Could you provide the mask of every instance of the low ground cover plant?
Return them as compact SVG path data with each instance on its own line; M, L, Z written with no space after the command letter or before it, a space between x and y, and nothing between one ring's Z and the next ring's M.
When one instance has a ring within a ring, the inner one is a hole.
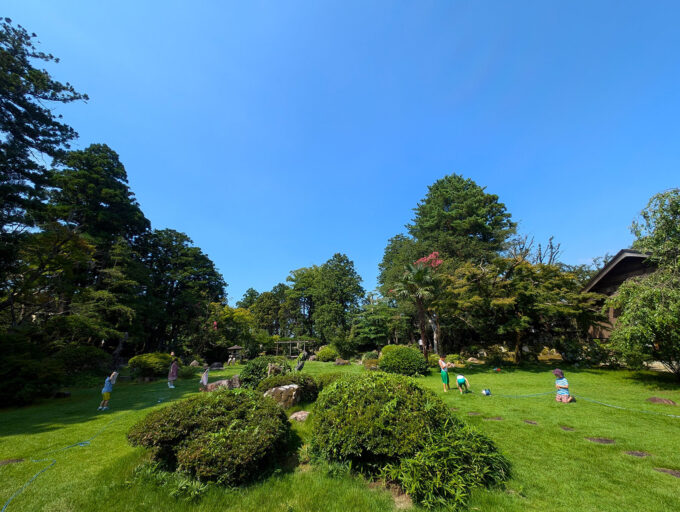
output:
M282 356L260 356L248 361L240 374L240 378L242 386L253 389L257 388L258 384L267 377L268 369L271 363L281 368L281 373L286 374L291 371L290 365L286 358Z
M312 415L310 454L317 461L347 465L369 476L385 478L397 484L423 506L430 507L446 502L450 505L464 504L472 488L482 485L493 485L506 480L509 475L509 464L490 440L454 416L434 393L419 386L414 380L402 376L374 373L336 381L320 393Z
M131 358L128 363L133 376L138 377L157 377L167 375L168 372L173 359L173 357L166 353L155 352L138 355Z
M379 368L383 371L390 373L397 373L410 376L418 374L423 375L428 372L428 363L418 349L405 346L397 346L395 345L386 352L384 347L382 355L379 361Z
M330 345L325 345L320 348L317 353L317 358L319 361L326 362L334 361L340 356L338 351L334 347Z
M309 375L296 372L283 375L277 375L271 376L261 381L257 387L257 391L264 392L272 388L292 384L300 386L302 393L302 402L312 402L316 400L318 395L319 388L315 378Z
M346 376L347 375L340 372L331 372L329 373L324 373L316 376L316 380L318 387L319 392L330 385L334 382Z
M290 438L290 425L284 412L274 401L252 390L241 389L229 390L224 389L198 395L153 412L132 427L128 434L128 440L133 445L152 449L153 460L161 463L166 470L184 472L201 481L211 481L230 486L241 485L256 479L273 469L272 460L287 454Z

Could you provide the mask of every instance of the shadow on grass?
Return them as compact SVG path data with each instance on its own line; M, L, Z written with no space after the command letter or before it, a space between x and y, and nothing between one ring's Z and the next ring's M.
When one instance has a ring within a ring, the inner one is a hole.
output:
M680 390L680 381L677 376L672 373L668 372L642 371L635 372L632 372L630 375L623 377L627 380L631 380L644 385L651 390L655 390L676 391Z
M150 384L135 383L121 384L115 387L111 397L109 411L97 411L101 398L100 389L74 389L72 396L65 398L43 400L31 405L22 407L3 409L0 422L0 436L39 434L58 430L71 425L84 424L99 418L123 419L118 413L141 410L187 397L195 393L197 389L193 382L185 381L172 390L168 389L164 381L157 381Z

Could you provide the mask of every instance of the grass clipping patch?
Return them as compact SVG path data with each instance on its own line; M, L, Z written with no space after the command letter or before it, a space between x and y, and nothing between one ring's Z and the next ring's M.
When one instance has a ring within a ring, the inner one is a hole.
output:
M420 387L413 379L401 376L376 373L337 381L320 393L312 418L312 438L310 451L313 458L320 461L347 465L369 476L396 484L422 506L429 508L441 505L452 507L465 505L473 488L500 484L509 478L510 463L500 454L492 441L454 416L435 393Z
M273 401L256 392L243 389L230 390L224 389L186 399L151 413L131 428L127 438L133 446L141 446L152 449L154 458L166 470L183 472L201 481L211 481L230 486L242 485L267 474L274 467L273 461L285 457L289 451L291 430L285 414Z

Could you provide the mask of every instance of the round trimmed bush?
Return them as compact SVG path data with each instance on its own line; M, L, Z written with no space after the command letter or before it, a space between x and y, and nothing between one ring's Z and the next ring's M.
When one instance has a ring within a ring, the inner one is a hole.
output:
M129 359L128 365L132 372L133 376L138 377L154 377L167 375L173 358L170 354L158 352L142 354Z
M422 353L417 349L405 346L394 346L386 354L383 348L383 354L379 361L379 368L384 371L390 373L397 373L410 376L418 374L425 374L429 371L427 362L424 358Z
M257 386L257 390L263 393L272 388L292 384L300 386L302 393L302 401L307 402L312 402L316 400L318 395L319 389L316 381L312 376L298 373L289 373L285 375L273 375L261 381Z
M428 355L428 366L431 368L438 368L439 366L439 355L434 353L432 353Z
M152 412L131 428L128 434L128 441L133 445L152 449L153 458L163 464L167 469L185 472L202 481L213 481L230 486L241 485L254 480L272 469L271 459L287 455L291 430L285 413L274 401L254 391L242 389L228 390L222 389L189 398Z
M105 372L110 369L112 361L112 356L103 350L93 346L77 345L69 345L57 352L53 357L57 361L62 365L68 375L87 373L98 373Z
M269 364L274 364L278 366L282 369L283 374L290 372L291 368L286 358L282 356L261 356L253 359L248 362L240 374L241 385L248 388L255 389L261 381L267 378L267 373Z
M341 379L328 386L319 394L312 417L312 435L311 450L314 455L333 462L351 462L354 467L381 467L385 464L413 454L422 446L424 433L438 429L448 421L448 428L461 427L462 423L451 415L443 402L431 391L418 386L414 380L405 377L380 373L366 373L347 379Z
M403 376L380 373L369 373L348 379L340 379L320 393L311 418L311 434L310 453L314 459L335 463L348 464L366 474L396 483L416 501L428 508L437 505L455 506L466 502L472 488L497 484L509 478L509 463L497 450L493 442L454 416L439 397L418 385L415 380Z
M320 348L317 353L317 359L322 362L327 362L334 361L340 357L339 353L333 346L329 345L325 345Z

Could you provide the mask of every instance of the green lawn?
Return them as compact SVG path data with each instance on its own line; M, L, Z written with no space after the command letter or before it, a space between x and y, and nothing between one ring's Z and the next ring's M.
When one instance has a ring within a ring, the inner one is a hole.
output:
M133 470L145 460L144 450L130 448L124 435L131 425L151 409L197 392L197 381L180 381L176 390L169 390L163 381L148 384L120 383L114 389L110 412L97 413L100 387L74 390L71 398L51 400L34 406L0 411L0 459L24 459L28 461L0 466L0 506L39 470L53 464L11 501L6 511L63 511L110 510L123 511L183 510L202 511L388 511L396 509L390 493L353 476L330 477L306 465L276 474L263 482L235 491L212 486L198 502L191 503L169 496L170 489L133 476ZM680 479L653 470L660 467L680 470L680 418L615 409L583 400L573 404L556 404L551 395L525 398L501 397L552 391L553 379L547 366L494 372L484 366L465 370L475 393L461 396L456 390L443 394L437 374L419 379L422 384L434 390L465 419L493 438L513 465L513 477L504 490L476 491L470 504L471 510L669 511L678 509ZM644 399L656 395L680 402L680 387L665 373L565 369L573 394L640 411L680 415L680 407L651 404ZM361 366L337 367L329 363L307 363L304 371L314 375L334 371L363 372ZM586 437L611 438L616 444L605 445L589 442ZM304 423L293 426L304 441L309 435ZM239 372L239 367L211 374L211 379ZM637 459L625 451L645 451L652 456ZM90 445L62 448L91 438ZM482 388L491 388L492 396L479 395ZM46 459L36 463L29 459ZM502 417L501 421L487 418Z

